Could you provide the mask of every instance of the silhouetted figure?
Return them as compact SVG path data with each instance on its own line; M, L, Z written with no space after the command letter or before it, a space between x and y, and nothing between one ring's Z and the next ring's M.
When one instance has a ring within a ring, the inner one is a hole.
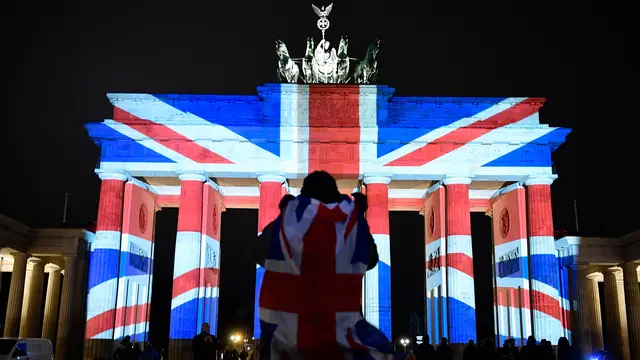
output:
M512 339L506 339L503 344L503 345L498 351L499 356L500 360L514 360L512 350L513 346L511 340Z
M453 351L451 347L450 347L448 343L448 339L443 337L444 338L441 338L440 342L436 350L436 352L438 360L452 360L453 358Z
M536 340L534 336L529 336L526 345L522 348L520 353L522 360L542 360L540 357L540 351L536 343Z
M417 346L417 350L415 354L416 360L430 360L435 359L436 353L435 347L430 343L430 339L428 335L423 336L423 343Z
M216 351L218 349L219 345L218 339L213 335L210 334L210 327L208 323L204 323L201 329L201 333L197 335L193 338L192 342L193 360L206 360L215 359Z
M463 351L463 360L479 360L478 350L476 345L474 341L473 340L469 340Z
M486 337L479 345L478 354L479 352L479 358L485 360L483 359L490 360L495 360L499 359L499 355L496 349L494 339L490 337Z
M233 350L232 348L231 355L231 359L234 360L238 360L239 356L239 355L238 351L234 348Z
M130 339L131 339L129 335L126 335L121 341L118 347L113 354L113 359L118 360L126 360L130 359L133 348L132 343L131 345Z
M547 339L543 339L541 340L540 349L540 353L542 356L542 360L555 360L555 353L550 341L546 340Z
M565 337L560 337L558 341L557 360L579 360L579 357L577 351L571 347L567 338Z
M510 345L509 351L511 354L512 359L517 360L521 359L520 358L520 352L517 346L516 345L516 340L513 338L509 338L508 341L509 341L511 346Z
M245 360L247 359L248 355L247 351L243 348L239 355L239 359L241 360Z

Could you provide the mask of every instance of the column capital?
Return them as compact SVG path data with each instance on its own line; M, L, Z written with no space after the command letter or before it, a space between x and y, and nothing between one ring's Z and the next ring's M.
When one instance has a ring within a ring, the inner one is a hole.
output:
M628 262L623 264L620 266L624 269L632 269L637 271L637 270L640 265L640 264L639 264L635 262Z
M590 280L599 281L601 274L597 272L593 272L591 273L586 275L586 278Z
M48 272L54 272L58 271L59 272L61 271L61 267L56 264L51 263L47 263L45 266L45 271L48 270L50 271Z
M98 169L96 172L101 180L109 180L126 181L130 178L129 177L125 172L117 171L112 170L108 171Z
M546 175L542 175L540 176L531 176L527 178L524 182L525 186L537 185L551 185L553 182L557 177L557 175L552 175L544 176Z
M177 175L180 181L198 181L204 183L208 179L204 174L198 173L182 173Z
M622 268L615 266L617 267L611 267L603 269L602 268L602 272L605 276L609 274L610 275L618 276L622 274Z
M391 182L391 178L386 176L367 176L363 178L363 183L364 181L365 185L372 184L383 184L387 185Z
M45 261L39 258L33 258L33 257L28 259L28 265L35 266L39 266L40 264L43 268L46 264Z
M448 185L461 184L465 185L469 185L472 181L471 177L459 175L453 175L451 176L447 175L447 176L443 178L442 182L445 186Z
M29 254L21 252L10 252L9 254L15 259L22 259L27 260L30 256Z
M286 179L283 175L277 174L262 174L257 177L257 179L260 183L267 182L274 182L282 184L285 183Z

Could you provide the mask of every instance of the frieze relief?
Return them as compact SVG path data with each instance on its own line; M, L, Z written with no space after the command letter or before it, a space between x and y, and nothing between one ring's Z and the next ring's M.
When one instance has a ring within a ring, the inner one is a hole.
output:
M379 114L387 114L386 109L377 109L377 101L374 99L367 103L362 100L308 100L308 106L301 106L300 101L296 102L283 100L279 102L270 101L265 104L265 116L268 118L280 118L284 117L293 118L303 118L308 117L310 111L323 117L336 119L355 118L361 119L361 123L369 124L367 126L376 126L375 122L371 121L376 119Z
M333 100L311 100L309 103L309 107L310 111L324 119L335 122L337 127L339 119L353 119L358 120L359 116L359 102L356 100L341 100L337 101Z
M351 162L359 160L359 150L352 147L345 147L335 146L336 144L327 143L322 146L314 147L309 149L309 160L332 161L342 161Z

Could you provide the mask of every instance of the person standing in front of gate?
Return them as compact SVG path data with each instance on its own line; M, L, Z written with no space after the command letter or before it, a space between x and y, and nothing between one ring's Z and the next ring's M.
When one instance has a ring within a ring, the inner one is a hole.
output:
M219 341L214 335L210 334L210 325L207 323L203 323L201 330L201 333L197 335L193 338L192 342L193 360L213 360L216 356L216 352L219 348Z
M258 237L257 243L253 250L253 254L255 263L263 267L265 266L265 261L269 244L273 234L275 221L274 220L266 226ZM380 259L377 251L377 247L372 236L369 237L370 245L370 249L367 270L374 269ZM364 215L368 209L368 201L366 195L358 192L351 195L355 204ZM287 204L296 197L287 193L281 200L279 204L279 209L281 213L286 209ZM336 196L340 196L338 192Z
M363 197L355 196L361 205L356 205L348 195L340 194L336 181L328 172L316 171L305 178L300 196L290 201L281 211L270 234L269 250L265 255L265 273L260 295L260 317L262 330L261 355L297 358L308 360L317 360L368 357L389 360L405 357L395 352L391 343L381 331L365 321L360 311L362 279L367 268L371 267L371 250L376 252L364 213L367 204L362 204ZM295 313L296 317L285 315Z

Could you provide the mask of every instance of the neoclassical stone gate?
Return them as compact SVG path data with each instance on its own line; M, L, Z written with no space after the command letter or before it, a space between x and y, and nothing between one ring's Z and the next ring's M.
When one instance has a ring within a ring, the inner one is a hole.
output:
M531 334L554 341L568 333L558 275L558 257L554 246L550 185L556 177L552 172L551 152L563 142L569 130L540 124L538 112L545 99L533 98L461 98L393 97L393 88L377 85L319 85L267 84L258 88L257 95L195 95L107 94L114 107L113 119L86 125L90 137L102 148L97 172L102 181L96 239L91 247L85 357L109 356L114 340L128 334L138 341L147 340L151 277L153 273L153 232L156 210L162 207L179 207L170 331L172 360L180 357L204 320L210 322L215 333L218 310L221 212L226 208L258 208L260 230L277 216L279 199L286 193L298 194L304 176L315 170L327 170L337 177L340 189L347 194L358 188L366 192L371 202L368 218L381 257L377 268L367 273L363 286L363 306L365 317L391 337L391 271L388 212L395 210L421 211L425 216L426 311L428 332L433 340L446 335L452 343L464 343L475 337L475 295L473 277L470 212L477 211L493 214L495 257L495 315L498 335L523 339ZM256 269L256 298L262 278L262 268ZM260 338L259 322L255 323L254 336Z

